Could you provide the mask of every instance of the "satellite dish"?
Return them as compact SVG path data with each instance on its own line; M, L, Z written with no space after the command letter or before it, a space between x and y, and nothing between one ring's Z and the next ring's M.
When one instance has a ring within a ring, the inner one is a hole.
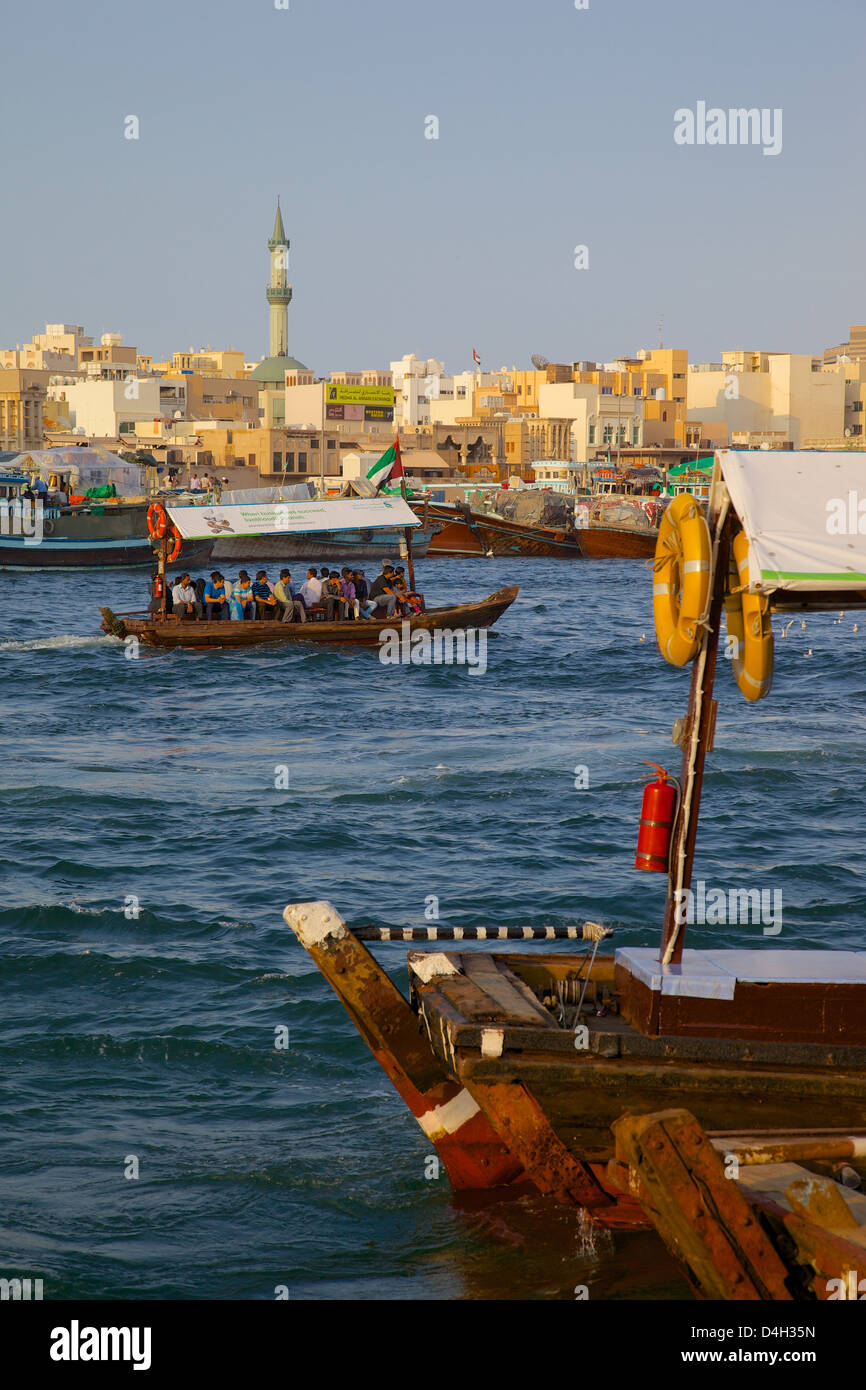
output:
M533 354L531 357L531 361L534 367L538 370L545 370L549 364L549 359L540 354Z

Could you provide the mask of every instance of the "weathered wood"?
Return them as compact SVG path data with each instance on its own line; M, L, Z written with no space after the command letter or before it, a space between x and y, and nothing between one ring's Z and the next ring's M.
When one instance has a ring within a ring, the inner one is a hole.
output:
M445 1071L408 1003L366 947L354 937L330 902L289 904L283 916L335 992L368 1046L438 1152L455 1190L503 1186L526 1178L519 1161L509 1153L468 1091Z
M588 1165L577 1159L567 1150L549 1124L542 1108L530 1090L524 1087L514 1087L478 1082L468 1088L511 1153L518 1157L522 1166L540 1190L556 1197L561 1201L573 1203L592 1209L613 1206L610 1194L606 1193Z
M627 1164L632 1188L667 1246L682 1264L688 1280L702 1296L715 1299L791 1301L787 1269L735 1182L728 1178L719 1157L694 1117L685 1110L671 1110L652 1115L625 1115L614 1124L617 1159Z
M508 969L501 958L479 953L467 953L460 955L461 966L468 979L472 981L499 1005L502 1020L517 1023L523 1023L555 1031L557 1025L552 1016L538 1001L530 989Z
M660 957L668 963L678 964L681 960L686 928L676 922L677 892L690 888L696 841L705 761L714 714L713 694L721 619L728 574L730 548L735 518L729 512L714 540L712 592L707 625L701 647L693 664L680 779L682 797L671 847L671 870L662 933Z

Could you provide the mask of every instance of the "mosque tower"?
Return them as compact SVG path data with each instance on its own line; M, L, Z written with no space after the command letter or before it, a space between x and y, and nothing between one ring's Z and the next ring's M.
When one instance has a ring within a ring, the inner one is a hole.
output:
M270 281L265 292L270 308L270 341L269 354L270 358L287 356L288 326L288 306L292 298L292 289L288 281L288 268L289 242L285 232L278 198L273 232L268 242L270 254Z

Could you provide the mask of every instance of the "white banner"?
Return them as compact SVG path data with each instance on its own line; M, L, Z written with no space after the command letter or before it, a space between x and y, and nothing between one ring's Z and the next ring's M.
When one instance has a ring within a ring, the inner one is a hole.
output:
M866 459L862 451L722 451L718 455L729 496L750 543L750 587L754 590L834 590L866 587Z
M167 507L168 515L184 539L269 535L288 533L311 533L363 529L399 528L421 525L419 520L402 497L380 498L368 499L289 501L272 503Z

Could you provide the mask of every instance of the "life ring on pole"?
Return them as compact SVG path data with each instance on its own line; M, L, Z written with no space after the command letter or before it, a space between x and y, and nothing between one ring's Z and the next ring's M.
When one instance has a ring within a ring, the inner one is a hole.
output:
M169 564L173 563L179 555L182 548L183 538L179 530L174 524L170 524L168 533L174 540L174 544L173 548L166 558L166 562Z
M768 600L765 596L749 592L749 545L745 532L739 531L733 540L728 591L725 598L725 609L729 654L734 676L741 693L748 702L756 702L768 694L772 685L774 653L773 636Z
M159 502L154 502L148 507L146 518L148 531L151 539L162 539L166 534L168 526L168 518L164 507Z
M701 626L706 617L710 587L711 540L708 526L700 505L693 495L684 492L673 500L662 516L656 545L654 566L653 606L656 635L661 654L669 664L682 667L696 656L701 642Z

